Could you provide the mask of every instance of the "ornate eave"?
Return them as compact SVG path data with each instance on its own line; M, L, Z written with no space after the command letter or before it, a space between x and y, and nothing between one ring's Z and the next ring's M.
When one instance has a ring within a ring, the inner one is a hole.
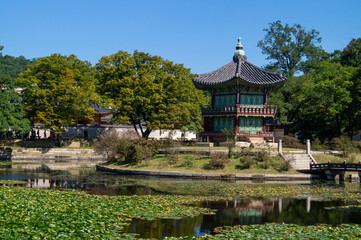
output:
M247 61L247 58L244 54L243 47L241 43L239 38L235 53L233 59L233 61L218 69L214 71L208 73L202 74L197 75L193 80L195 84L201 87L214 87L229 84L235 80L240 82L245 85L252 86L256 86L263 87L280 85L286 81L286 78L281 75L269 72L254 65Z

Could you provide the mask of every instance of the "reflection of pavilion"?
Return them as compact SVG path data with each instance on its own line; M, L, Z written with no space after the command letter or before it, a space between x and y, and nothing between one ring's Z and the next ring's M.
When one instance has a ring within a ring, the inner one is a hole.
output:
M214 216L210 216L209 218L214 218L215 221L222 225L233 225L238 224L242 225L257 224L262 224L268 221L272 216L276 217L281 215L283 210L294 204L296 199L292 198L275 198L262 199L252 198L239 200L229 201L207 202L202 206L218 210ZM322 199L307 197L304 199L298 199L304 201L304 208L308 214L311 212L311 206L313 201L322 201Z

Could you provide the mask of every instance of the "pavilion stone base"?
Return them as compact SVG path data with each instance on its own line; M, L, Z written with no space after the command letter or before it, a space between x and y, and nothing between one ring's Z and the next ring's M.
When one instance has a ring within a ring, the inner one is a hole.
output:
M240 142L236 142L235 146L236 144L236 147L250 147L251 143L250 142L238 141Z
M249 140L253 145L262 145L266 143L266 142L263 137L261 138L250 137Z

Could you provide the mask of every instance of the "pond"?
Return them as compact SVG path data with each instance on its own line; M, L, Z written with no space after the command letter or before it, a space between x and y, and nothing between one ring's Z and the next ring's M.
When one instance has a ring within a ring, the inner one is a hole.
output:
M133 219L130 225L125 228L123 232L136 233L145 238L156 238L188 236L200 236L214 233L214 228L224 226L259 224L275 222L276 223L293 223L301 225L310 225L324 223L335 225L343 223L354 223L361 224L361 212L350 212L334 209L332 207L351 205L355 203L339 200L327 201L320 198L305 197L301 198L292 198L288 197L282 198L275 197L271 198L256 198L236 199L229 201L208 201L199 203L196 205L217 210L214 215L201 215L178 219L171 219L149 220ZM46 165L36 164L3 166L0 170L0 179L23 180L22 186L33 188L53 188L65 190L74 189L85 191L91 194L104 195L143 195L201 193L197 190L193 192L186 187L200 183L199 181L149 178L122 176L98 172L92 167L87 167L83 165L61 164ZM206 184L218 183L218 181L207 181ZM254 184L246 181L241 184ZM169 186L181 186L176 189Z

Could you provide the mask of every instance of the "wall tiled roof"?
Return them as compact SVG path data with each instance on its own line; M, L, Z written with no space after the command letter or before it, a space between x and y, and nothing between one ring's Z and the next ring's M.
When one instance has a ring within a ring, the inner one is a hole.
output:
M217 85L226 83L235 79L240 79L253 85L276 85L285 82L286 78L274 73L269 72L258 67L252 64L247 61L245 56L241 57L235 57L233 61L222 67L214 71L208 73L202 74L197 75L193 80L195 84L210 85Z

